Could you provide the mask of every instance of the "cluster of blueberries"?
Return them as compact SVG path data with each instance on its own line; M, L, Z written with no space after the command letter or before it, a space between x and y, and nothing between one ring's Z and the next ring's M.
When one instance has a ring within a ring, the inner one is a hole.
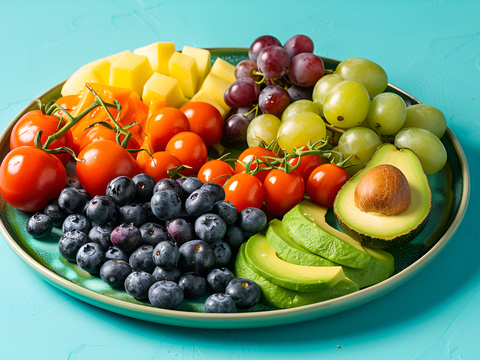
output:
M262 230L268 221L262 209L247 208L239 212L233 204L225 200L225 193L222 186L214 182L204 183L196 177L155 180L147 174L139 174L132 178L120 176L109 182L104 196L90 197L75 177L71 177L57 199L51 200L45 207L43 212L32 215L27 224L27 232L33 237L40 239L50 235L54 226L62 229L63 233L58 243L59 253L67 260L75 263L90 274L98 276L111 287L125 291L137 300L148 301L157 308L175 309L186 299L195 300L207 295L205 306L205 312L234 312L238 309L247 309L257 304L260 299L261 291L258 285L249 279L237 278L230 269L240 245L253 234Z

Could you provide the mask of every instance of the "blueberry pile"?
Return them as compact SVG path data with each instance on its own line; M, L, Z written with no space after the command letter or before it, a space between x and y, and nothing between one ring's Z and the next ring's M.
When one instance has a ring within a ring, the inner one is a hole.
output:
M67 260L75 263L86 272L99 277L112 288L125 291L135 299L149 302L156 307L175 310L184 299L195 300L206 296L205 311L226 313L252 307L260 301L261 291L256 282L243 278L236 278L230 269L240 245L252 235L265 227L267 220L265 213L258 208L247 208L239 212L233 204L225 200L225 194L221 185L214 183L205 183L194 177L176 179L163 179L157 182L148 174L139 174L132 178L121 176L114 179L108 184L105 195L91 198L76 180L70 179L58 198L50 201L41 213L33 214L27 224L27 232L34 238L41 239L51 234L53 227L61 228L63 233L58 243L59 253Z

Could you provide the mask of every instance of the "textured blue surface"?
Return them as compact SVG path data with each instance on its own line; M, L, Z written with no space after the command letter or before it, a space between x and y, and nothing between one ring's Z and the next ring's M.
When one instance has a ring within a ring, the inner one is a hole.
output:
M200 330L171 327L134 320L101 310L76 300L44 282L16 256L4 241L0 241L0 266L2 277L0 301L0 359L85 359L89 358L188 359L314 359L474 359L480 356L478 345L478 320L480 316L480 239L478 221L480 195L477 190L480 122L480 29L478 25L479 1L406 1L402 2L358 1L241 1L177 1L16 1L0 3L0 129L4 129L13 117L36 96L66 78L83 63L127 49L132 50L156 41L174 41L180 49L184 45L204 47L231 46L248 46L255 37L265 34L275 35L283 42L294 34L303 33L314 39L317 54L331 58L366 57L382 65L388 73L390 81L419 99L442 110L450 127L459 139L468 159L472 184L469 207L462 224L447 246L425 270L398 289L375 301L349 311L317 320L283 327L253 330Z

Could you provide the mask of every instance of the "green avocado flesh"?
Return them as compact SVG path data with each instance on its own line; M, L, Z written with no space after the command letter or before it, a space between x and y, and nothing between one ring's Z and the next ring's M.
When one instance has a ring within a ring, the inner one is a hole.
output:
M248 240L245 247L245 255L254 270L260 275L270 281L278 285L292 290L306 292L316 292L325 290L333 287L345 277L343 270L341 266L334 266L312 267L293 264L287 262L279 258L274 250L268 243L264 234L258 232Z
M245 254L246 242L240 248L237 255L235 263L235 272L237 277L242 277L250 279L258 284L262 291L262 303L269 306L277 308L292 308L311 304L336 298L357 291L359 288L357 284L348 278L344 278L338 282L335 286L326 289L322 291L312 292L304 292L292 290L278 285L268 280L256 272L247 258Z
M283 231L282 221L275 219L269 223L266 232L266 238L268 242L274 249L280 258L290 263L306 266L338 266L338 264L313 253L304 248L299 245ZM343 266L345 276L355 282L362 288L378 283L388 278L394 271L394 259L392 255L382 250L376 249L364 248L363 248L371 258L368 266L363 269L359 269ZM331 228L326 222L323 226L326 228ZM346 234L340 233L343 238Z
M412 240L423 228L429 215L431 204L431 191L420 161L414 152L408 149L399 150L392 144L387 143L380 146L367 166L350 179L341 189L337 195L334 205L334 214L342 230L356 240L367 246L377 248L387 248L400 245ZM411 190L411 203L406 210L397 215L382 216L361 211L355 204L354 195L356 186L361 177L370 169L380 164L391 164L401 170L407 179Z

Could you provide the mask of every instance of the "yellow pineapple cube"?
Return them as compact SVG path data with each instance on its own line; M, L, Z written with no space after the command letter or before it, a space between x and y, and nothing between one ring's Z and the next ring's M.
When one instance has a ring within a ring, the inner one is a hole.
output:
M219 110L220 113L224 119L226 119L225 118L229 112L229 107L227 111L227 109L218 104L218 102L214 100L212 96L205 90L202 89L197 92L191 99L191 101L196 101L209 103Z
M220 58L217 58L212 66L212 67L210 72L215 74L222 78L231 84L237 80L235 76L235 66L224 60Z
M84 65L77 70L65 83L61 91L62 96L71 95L77 95L83 90L85 83L95 83L108 84L109 80L111 63L105 58L103 59L99 59L92 62Z
M129 52L121 55L111 64L110 79L109 85L130 89L136 92L140 95L142 94L144 85L153 73L153 70L147 56L135 54Z
M192 47L188 46L184 46L182 50L182 54L195 58L197 65L199 76L199 84L201 84L210 71L211 67L211 54L209 50L205 49Z
M155 72L148 80L145 84L143 90L142 99L146 104L150 104L152 100L158 97L165 97L166 102L166 106L179 108L185 104L187 100L186 100L181 88L178 80L174 78Z
M169 61L169 76L174 78L178 80L184 94L186 98L191 98L196 92L198 87L199 81L198 69L197 67L196 60L192 57L183 54L179 52L175 52L172 56Z
M211 71L207 76L200 89L208 93L212 99L228 113L232 109L225 103L224 96L225 92L231 84L230 82L219 76Z
M134 54L144 55L147 56L154 72L157 72L165 75L169 75L169 70L168 65L171 57L175 51L175 46L173 42L157 42L151 44L144 47L138 48L134 50Z
M105 59L107 59L111 64L121 56L126 53L131 53L130 50L127 50L120 52L106 57Z

